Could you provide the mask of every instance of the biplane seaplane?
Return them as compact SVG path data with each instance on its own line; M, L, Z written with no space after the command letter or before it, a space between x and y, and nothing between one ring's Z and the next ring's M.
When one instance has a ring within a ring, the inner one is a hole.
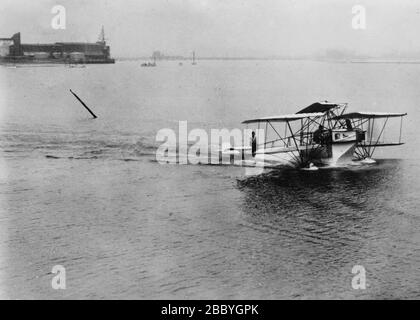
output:
M382 147L398 146L404 144L401 140L403 118L407 113L357 112L346 113L347 103L338 104L326 102L316 102L294 114L290 114L252 119L243 121L242 124L258 126L255 132L263 133L264 137L258 137L258 142L247 146L227 148L223 153L241 153L244 161L252 161L270 166L287 165L312 170L317 170L319 166L339 166L372 164L376 162L372 157L377 148ZM399 128L393 128L390 141L385 139L385 129L392 119L396 119L399 123Z

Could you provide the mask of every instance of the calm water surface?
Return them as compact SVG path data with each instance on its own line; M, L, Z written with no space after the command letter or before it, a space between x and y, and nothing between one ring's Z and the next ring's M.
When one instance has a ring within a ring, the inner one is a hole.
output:
M211 62L201 61L196 67L185 64L181 67L175 62L162 62L155 68L141 68L136 61L82 68L48 67L0 68L0 298L195 298L263 298L267 299L348 298L420 298L420 220L418 192L420 173L418 138L420 65L366 64L347 64L292 61L263 61ZM189 128L236 128L244 118L294 112L313 102L325 100L350 103L350 110L408 111L403 130L406 145L377 152L378 164L364 168L330 169L308 172L289 169L264 172L257 176L248 175L244 168L227 166L161 165L155 161L156 133L163 128L177 129L179 120L188 120ZM51 269L57 263L66 267L67 289L59 291L51 289ZM362 265L367 269L367 290L353 290L351 285L353 265ZM93 121L69 92L71 87L100 117Z

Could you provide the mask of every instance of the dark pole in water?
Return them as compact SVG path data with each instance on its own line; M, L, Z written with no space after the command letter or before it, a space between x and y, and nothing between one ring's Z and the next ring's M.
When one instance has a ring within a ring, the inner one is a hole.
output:
M70 91L77 99L89 112L93 117L93 118L97 118L97 117L89 108L71 89L70 88Z

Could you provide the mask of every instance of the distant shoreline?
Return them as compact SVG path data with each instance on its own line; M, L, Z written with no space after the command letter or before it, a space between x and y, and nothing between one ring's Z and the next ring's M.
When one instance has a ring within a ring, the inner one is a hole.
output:
M349 58L337 59L315 58L303 57L296 58L290 57L202 57L200 58L196 58L197 61L265 61L302 61L325 62L334 63L373 64L420 64L420 60L408 60L386 59L373 58L371 59L353 59ZM120 61L149 61L153 59L150 57L137 57L133 58L121 57L116 57L115 60ZM162 58L156 60L158 61L189 61L192 59L188 57L166 57Z

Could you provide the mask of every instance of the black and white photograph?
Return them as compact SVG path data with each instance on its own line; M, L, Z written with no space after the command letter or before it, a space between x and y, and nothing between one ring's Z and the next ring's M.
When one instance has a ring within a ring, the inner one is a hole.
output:
M153 311L156 317L210 318L216 315L263 316L265 300L416 300L420 298L420 106L420 0L4 0L0 0L0 300L165 300ZM190 301L206 301L202 306Z

